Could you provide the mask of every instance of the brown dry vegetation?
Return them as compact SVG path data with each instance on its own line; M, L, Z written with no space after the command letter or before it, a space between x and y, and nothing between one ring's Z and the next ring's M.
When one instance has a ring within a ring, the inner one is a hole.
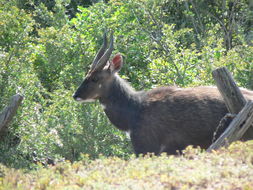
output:
M82 161L72 163L68 162L64 162L48 168L44 168L34 171L26 173L21 170L9 169L1 165L0 189L18 189L22 190L33 189L188 189L243 189L248 190L253 189L253 140L246 143L234 143L227 149L222 149L216 152L208 153L188 147L184 156L169 156L163 155L159 157L150 156L138 158L133 157L128 160L123 160L117 157L103 158L92 160L85 156Z

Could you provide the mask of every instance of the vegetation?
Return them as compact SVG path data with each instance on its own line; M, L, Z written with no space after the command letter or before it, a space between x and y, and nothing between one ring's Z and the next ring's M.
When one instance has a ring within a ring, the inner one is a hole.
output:
M223 149L217 152L211 153L200 152L200 150L189 148L185 151L185 155L176 157L172 156L169 157L165 155L158 157L146 157L137 159L133 157L128 160L124 160L117 157L109 157L111 158L100 157L100 159L92 160L85 156L82 161L73 163L67 162L44 168L29 173L25 173L21 170L16 170L10 169L0 166L1 176L5 176L0 181L1 186L0 189L17 189L21 190L36 189L90 189L165 189L238 189L251 190L253 187L253 142L249 143L240 143L234 144L228 149Z
M253 33L252 29L253 11L253 4L250 0L230 1L212 1L202 0L198 1L154 0L114 0L103 2L68 0L43 1L23 0L0 0L0 109L2 110L11 96L17 93L24 95L24 100L22 106L14 120L5 139L0 142L0 162L8 167L32 169L38 167L38 163L45 165L59 161L66 160L73 162L82 159L82 154L88 154L90 159L98 158L100 154L106 156L116 156L121 158L103 159L104 164L108 162L112 172L114 164L122 164L129 173L133 164L149 164L153 158L123 161L131 157L132 150L128 139L125 134L114 128L107 119L98 103L81 105L72 100L72 94L80 83L102 42L102 35L105 30L113 30L115 38L115 53L120 52L124 55L126 63L120 75L127 80L137 89L147 89L161 85L177 85L183 87L201 85L213 85L211 71L218 67L227 66L240 86L253 89ZM98 165L93 169L87 169L88 165L81 166L82 161L72 165L68 163L54 167L51 171L42 169L37 172L34 180L43 179L43 175L56 175L56 183L60 185L62 181L69 183L60 173L56 174L57 168L65 167L69 177L75 171L67 167L76 167L84 172L96 173L99 169L100 160L88 161L93 166ZM171 171L170 166L165 166L169 162L186 164L186 158L166 159L162 157L148 167L157 167L159 162L164 164L165 170L161 168L149 176L159 179L165 171ZM9 184L4 180L5 187L19 185L14 181L24 175L20 170L13 179L13 184ZM7 168L5 173L7 181L15 172ZM203 159L210 156L210 160L214 159L214 155L201 154L197 159ZM51 178L45 177L45 182L37 181L38 185L51 183ZM173 176L164 176L165 181L173 178ZM225 176L230 175L230 171L225 170ZM97 175L103 176L106 169ZM181 179L173 184L167 184L176 186ZM79 183L76 178L72 185ZM113 181L114 186L120 182ZM91 184L92 178L86 182ZM176 176L177 169L173 168ZM187 183L189 188L192 182ZM238 156L234 153L231 157ZM128 182L123 180L122 184ZM28 180L26 185L30 186ZM33 181L31 177L26 176Z

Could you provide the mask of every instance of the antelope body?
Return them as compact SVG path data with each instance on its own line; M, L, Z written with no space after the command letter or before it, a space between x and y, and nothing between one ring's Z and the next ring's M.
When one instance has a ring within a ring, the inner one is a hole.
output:
M145 154L148 152L159 154L166 151L169 154L173 154L184 149L187 145L199 146L205 149L211 145L214 133L221 119L228 111L216 87L201 87L189 88L163 87L157 88L147 91L135 91L129 84L119 77L117 73L123 65L123 59L120 54L116 54L110 62L109 59L113 49L113 35L111 35L109 48L106 51L107 43L107 38L105 33L103 45L97 54L94 60L90 70L82 83L73 96L74 100L86 102L98 100L103 106L105 112L112 124L119 129L130 133L131 141L136 154ZM253 92L245 89L241 89L246 99L253 99ZM245 135L245 140L252 137Z

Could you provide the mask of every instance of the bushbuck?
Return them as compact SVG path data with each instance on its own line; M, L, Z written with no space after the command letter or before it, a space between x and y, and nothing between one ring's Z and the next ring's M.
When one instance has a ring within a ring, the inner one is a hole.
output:
M97 100L101 103L106 114L113 125L119 129L129 133L134 150L137 155L141 154L145 154L149 152L157 155L163 152L170 154L177 154L177 152L183 150L187 145L199 146L205 149L212 143L213 135L221 119L228 111L217 89L218 88L205 86L192 88L164 87L160 87L146 91L136 91L125 81L119 77L118 73L123 65L123 58L121 54L117 54L110 60L109 60L113 50L113 35L111 35L109 46L107 50L107 38L105 33L103 39L103 44L95 57L90 69L82 84L77 89L73 96L76 101L85 102L89 102ZM248 99L253 99L253 91L242 89L244 96Z

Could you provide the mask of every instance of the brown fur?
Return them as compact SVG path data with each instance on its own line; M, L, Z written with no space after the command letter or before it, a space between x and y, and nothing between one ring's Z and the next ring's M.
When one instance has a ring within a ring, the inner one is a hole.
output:
M224 103L216 87L179 88L173 87L163 87L161 88L154 89L147 92L143 101L143 106L141 110L141 114L139 126L133 132L131 136L136 152L146 153L144 152L154 152L158 154L161 152L166 152L170 154L175 154L177 150L182 150L188 145L200 146L202 148L208 148L211 144L214 132L222 117L228 112ZM253 99L253 91L242 90L248 99Z

